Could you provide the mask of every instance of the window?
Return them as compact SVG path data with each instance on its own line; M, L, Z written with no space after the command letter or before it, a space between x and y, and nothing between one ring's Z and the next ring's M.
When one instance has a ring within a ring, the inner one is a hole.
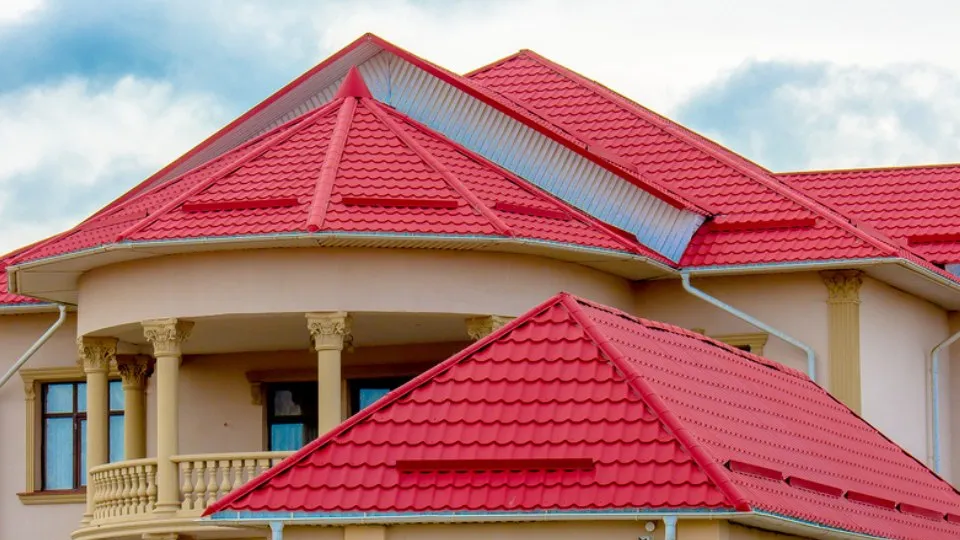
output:
M41 489L45 491L79 489L85 485L86 455L86 382L58 382L42 384L41 439ZM120 381L110 381L109 386L109 402L110 414L108 430L109 436L109 461L115 461L123 459L123 389Z
M290 451L297 450L317 437L317 409L318 405L317 382L270 383L266 385L268 449L272 451ZM393 377L388 378L354 379L349 381L347 387L350 415L365 408L399 386L408 381L410 377Z
M350 411L352 415L358 412L372 404L388 393L410 380L410 377L392 377L388 378L354 379L348 382L350 398Z
M269 438L269 451L283 451L296 450L317 437L317 411L318 401L316 382L299 382L297 383L279 383L269 385L267 395L267 419Z

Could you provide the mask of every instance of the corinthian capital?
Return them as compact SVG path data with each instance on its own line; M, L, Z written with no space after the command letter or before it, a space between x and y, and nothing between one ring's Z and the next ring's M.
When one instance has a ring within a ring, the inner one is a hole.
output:
M835 270L820 272L821 277L825 284L828 290L828 301L832 303L859 303L859 293L863 280L862 278L863 272L859 270Z
M153 368L153 362L150 357L141 355L130 357L124 357L117 360L117 367L121 376L123 387L133 389L142 389L146 386L146 381L152 372Z
M194 326L194 322L180 320L173 318L148 320L142 323L145 338L154 347L154 357L167 356L181 356L181 343L188 338Z
M87 373L100 372L105 372L109 370L111 362L115 361L118 340L116 338L102 337L81 337L77 339L78 349L78 364L82 366Z
M338 311L339 312L306 313L308 330L311 336L314 347L318 350L342 350L345 344L349 345L352 340L352 320L346 312Z
M514 319L514 317L491 315L486 316L474 317L466 319L467 332L469 337L474 340L479 340L498 330L506 324Z

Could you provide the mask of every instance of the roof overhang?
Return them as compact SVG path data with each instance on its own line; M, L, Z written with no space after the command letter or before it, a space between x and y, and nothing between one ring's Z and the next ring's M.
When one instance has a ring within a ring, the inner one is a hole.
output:
M960 310L960 282L907 259L896 257L884 257L880 258L846 259L741 265L697 267L687 267L691 276L710 276L741 275L849 269L860 269L867 275L901 290L929 301L948 310Z
M100 267L125 262L169 255L231 250L285 248L371 248L476 251L533 255L578 264L632 280L650 279L676 273L675 269L661 262L639 254L579 246L571 244L507 237L418 235L322 232L232 237L217 237L117 243L8 266L9 292L53 302L76 304L78 299L78 281L84 272Z
M286 526L332 526L365 525L516 523L537 522L606 521L659 521L670 517L686 520L729 520L737 524L810 538L828 540L878 539L882 537L847 531L760 511L742 512L719 510L682 509L678 510L637 509L633 510L503 512L372 513L356 512L321 513L317 512L253 512L221 511L200 520L211 525L254 526L268 526L272 523L280 523Z

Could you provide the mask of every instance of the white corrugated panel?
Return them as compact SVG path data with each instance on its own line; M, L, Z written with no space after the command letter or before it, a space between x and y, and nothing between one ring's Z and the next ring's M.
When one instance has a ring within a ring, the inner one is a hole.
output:
M537 131L470 96L403 60L370 43L361 46L306 81L299 87L264 109L209 148L198 154L167 175L171 177L219 154L254 136L330 101L350 66L357 65L373 95L379 100L423 123L560 198L600 219L636 235L638 240L672 260L678 260L703 219L700 215L674 207L632 183L570 150Z

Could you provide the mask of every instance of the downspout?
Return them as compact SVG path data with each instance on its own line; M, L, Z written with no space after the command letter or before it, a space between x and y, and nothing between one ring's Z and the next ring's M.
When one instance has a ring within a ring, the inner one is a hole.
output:
M940 355L942 351L960 338L960 331L957 331L939 344L932 350L931 355L932 359L931 364L931 390L932 402L931 406L932 428L932 444L933 466L934 472L939 474L941 470L942 461L940 444L941 440L940 419Z
M46 343L49 339L62 325L65 321L67 313L67 307L63 304L58 304L59 314L58 318L46 332L39 337L39 339L30 346L10 369L0 379L0 388L35 354L40 347Z
M283 533L284 523L280 521L270 521L269 524L271 531L271 540L283 540Z
M690 282L690 271L681 271L681 279L684 290L693 295L776 337L804 351L807 359L807 372L809 377L816 382L816 355L812 348L796 339L738 309L731 306L701 290L694 287Z
M677 520L677 516L664 516L663 520L665 527L664 540L676 540Z

